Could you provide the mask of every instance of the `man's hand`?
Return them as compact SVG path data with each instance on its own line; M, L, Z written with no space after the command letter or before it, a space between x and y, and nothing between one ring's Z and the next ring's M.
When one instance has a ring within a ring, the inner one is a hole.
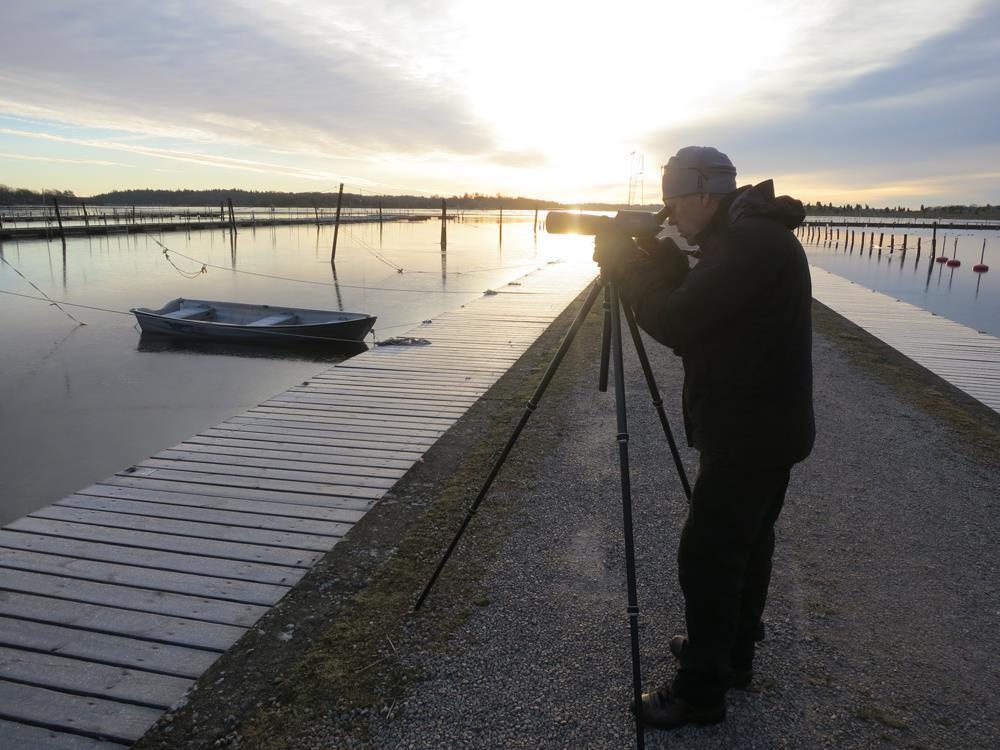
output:
M611 275L617 275L631 266L648 257L637 245L631 237L620 232L611 231L597 234L595 238L595 248L593 258L601 267L602 272Z

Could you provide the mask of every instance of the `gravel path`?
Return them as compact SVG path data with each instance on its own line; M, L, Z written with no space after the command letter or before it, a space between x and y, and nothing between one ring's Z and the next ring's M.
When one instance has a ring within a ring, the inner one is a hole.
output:
M728 720L721 726L646 733L647 748L988 748L1000 744L1000 669L1000 594L997 586L998 472L996 463L971 452L947 423L932 418L851 362L834 338L818 332L815 343L818 440L813 456L795 469L778 531L774 579L766 620L769 635L760 650L753 690L728 694ZM515 501L516 512L506 517L506 537L481 584L480 605L450 641L405 649L404 661L425 675L391 711L371 715L369 742L379 748L634 748L626 602L613 395L596 392L598 334L592 324L581 335L494 488L494 496ZM637 362L626 348L644 684L652 688L673 674L666 642L684 623L674 556L686 506ZM667 350L647 343L673 426L679 433L680 364ZM355 744L329 726L324 748ZM472 524L491 523L489 498ZM428 606L443 609L457 604L433 596ZM688 451L684 458L693 475L697 457ZM461 576L454 564L444 575Z

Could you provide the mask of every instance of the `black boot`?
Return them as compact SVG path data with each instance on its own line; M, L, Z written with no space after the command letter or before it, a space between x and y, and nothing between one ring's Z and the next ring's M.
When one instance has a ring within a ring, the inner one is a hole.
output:
M646 726L664 729L673 729L689 724L714 724L725 720L726 706L724 698L717 704L703 706L693 704L673 694L668 684L656 691L643 694L639 708L633 707L640 721Z
M730 688L742 690L748 689L752 682L753 676L753 671L751 667L744 669L734 669L729 685ZM683 635L674 635L669 642L669 649L674 657L679 660L688 643L687 637Z

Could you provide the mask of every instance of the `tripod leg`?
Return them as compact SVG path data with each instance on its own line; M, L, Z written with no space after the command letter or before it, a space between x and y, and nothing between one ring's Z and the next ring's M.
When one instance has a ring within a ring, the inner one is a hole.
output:
M635 318L634 311L624 302L622 308L631 333L638 357L644 373L653 403L658 415L665 434L676 469L688 502L691 498L691 490L681 457L666 415L663 404Z
M634 704L637 708L641 705L642 688L638 625L638 609L632 513L628 444L629 439L624 383L622 334L621 330L620 305L617 289L609 284L612 321L611 326L611 345L615 368L615 391L621 484L624 535L626 559L627 597L627 610L630 632L633 680ZM644 750L644 730L636 712L636 740L638 750Z
M604 318L602 336L602 342L598 390L602 393L606 393L608 388L609 356L610 348L611 326L611 317L610 294L609 288L605 286L603 303L604 313Z
M533 394L527 403L526 408L503 450L494 463L479 493L470 507L457 532L414 606L414 611L419 610L458 543L467 526L483 500L517 440L524 426L536 408L540 399L550 382L604 285L603 279L599 279L592 288Z

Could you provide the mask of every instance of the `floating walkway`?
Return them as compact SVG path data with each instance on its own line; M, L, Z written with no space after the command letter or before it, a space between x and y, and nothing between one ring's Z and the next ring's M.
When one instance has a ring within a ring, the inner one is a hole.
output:
M267 401L111 477L14 522L0 531L0 747L86 750L124 748L138 739L198 678L307 572L522 354L596 275L593 264L551 264L407 333L431 342L424 346L381 346L344 362Z
M926 310L864 287L818 267L811 266L814 298L937 375L994 410L1000 412L1000 339L936 315Z
M315 217L301 216L286 216L274 218L263 212L260 217L248 218L244 215L234 221L209 219L190 221L183 217L166 220L139 223L122 220L112 223L101 223L92 219L87 223L64 223L63 227L47 225L23 227L0 226L0 240L58 239L64 237L122 234L157 234L163 232L186 232L204 230L217 230L232 231L234 224L237 229L294 225L333 225L338 223L337 218L324 214ZM433 217L426 214L388 214L381 220L377 214L357 214L340 216L339 224L411 221L424 221Z

